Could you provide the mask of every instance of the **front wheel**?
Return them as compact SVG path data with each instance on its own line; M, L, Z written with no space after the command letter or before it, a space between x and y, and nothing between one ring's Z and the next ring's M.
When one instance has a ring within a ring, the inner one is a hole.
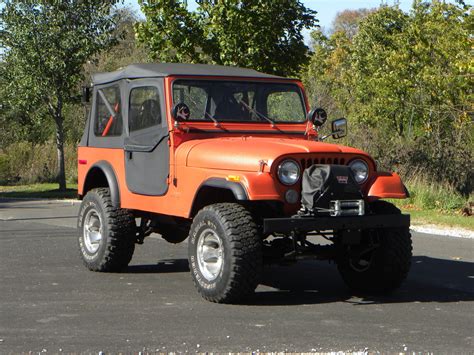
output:
M250 213L241 205L234 203L220 203L205 207L195 216L189 235L189 263L194 284L201 295L209 301L221 303L236 303L242 301L253 293L259 282L262 270L262 241Z

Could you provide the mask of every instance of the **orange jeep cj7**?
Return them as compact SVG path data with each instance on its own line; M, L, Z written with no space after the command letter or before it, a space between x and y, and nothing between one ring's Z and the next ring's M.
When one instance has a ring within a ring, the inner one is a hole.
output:
M331 121L332 134L324 137L317 133L328 117L323 109L310 109L301 81L234 67L166 63L131 65L119 71L94 75L92 88L84 88L84 98L91 96L92 106L78 151L78 193L82 201L78 219L80 256L90 270L108 272L127 268L137 244L141 244L149 234L158 233L169 243L179 243L188 238L188 260L194 284L201 295L209 301L227 303L241 302L252 295L259 282L264 264L290 262L309 258L335 261L342 277L350 288L364 292L388 292L400 286L409 271L412 251L409 229L410 218L382 198L407 198L408 192L397 174L378 171L374 160L366 153L357 149L324 142L326 138L337 139L346 136L347 120L342 118ZM316 244L317 238L325 238L325 244Z

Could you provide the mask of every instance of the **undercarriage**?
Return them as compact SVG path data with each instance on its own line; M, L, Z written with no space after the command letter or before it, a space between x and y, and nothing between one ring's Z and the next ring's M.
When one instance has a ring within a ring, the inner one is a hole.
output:
M264 241L264 260L268 263L292 262L303 259L336 260L342 249L349 250L351 258L360 258L374 250L380 246L379 235L383 235L385 229L402 228L408 228L410 224L410 216L401 214L388 214L386 215L350 216L342 217L329 217L325 216L315 217L302 217L298 216L287 218L269 218L263 220L263 234L273 236ZM307 239L315 240L314 236L325 240L323 244L316 244Z

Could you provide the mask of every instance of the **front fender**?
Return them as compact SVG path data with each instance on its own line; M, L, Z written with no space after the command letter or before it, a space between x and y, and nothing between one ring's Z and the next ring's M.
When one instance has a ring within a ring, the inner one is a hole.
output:
M403 199L409 197L409 194L399 175L395 173L381 172L376 172L371 178L368 184L367 191L368 191L367 196L369 200L374 200L382 198L386 198Z
M233 194L236 199L240 201L249 199L247 192L243 186L240 183L236 182L227 181L226 179L222 178L209 178L201 184L198 190L198 193L201 188L206 186L211 187L215 187L230 190Z

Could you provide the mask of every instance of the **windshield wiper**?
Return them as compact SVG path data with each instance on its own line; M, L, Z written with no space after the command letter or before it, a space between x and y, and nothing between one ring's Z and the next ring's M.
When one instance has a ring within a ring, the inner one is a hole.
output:
M256 114L258 118L259 117L263 118L266 120L270 123L272 128L275 128L275 121L264 115L256 110L252 108L247 104L243 101L239 99L239 100L236 101L240 104L250 112Z
M220 123L220 122L216 120L213 116L208 113L206 109L205 108L204 114L211 119L214 123L215 127L221 128ZM193 99L189 94L188 96L189 100L195 105L198 107L200 106L193 100Z
M206 109L205 108L204 114L205 112L205 116L209 117L214 123L215 127L220 127L220 122L213 117L213 116L208 113Z

